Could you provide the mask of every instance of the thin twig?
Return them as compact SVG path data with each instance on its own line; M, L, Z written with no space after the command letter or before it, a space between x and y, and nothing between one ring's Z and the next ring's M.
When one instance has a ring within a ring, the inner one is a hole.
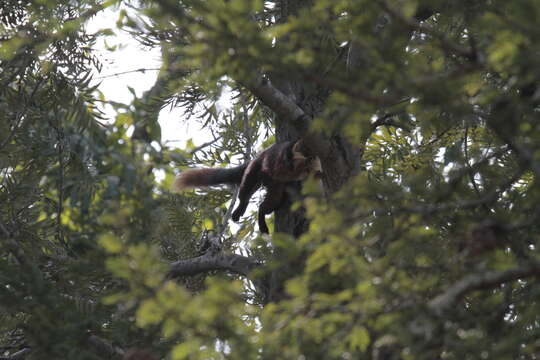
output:
M53 126L57 134L58 150L57 155L59 170L58 182L57 189L58 193L57 216L57 225L56 223L57 231L56 236L58 241L63 246L65 250L68 250L68 246L63 235L62 222L63 209L64 195L64 181L65 173L64 154L65 138L64 131L60 124L58 119L57 124Z
M106 358L110 358L114 356L123 356L125 352L122 348L114 345L107 340L101 338L95 335L90 335L87 339L87 341L98 353Z
M0 357L0 360L21 360L25 358L31 351L31 349L29 348L24 348L8 356L4 356Z
M10 143L22 121L23 120L26 113L28 112L29 108L27 105L21 113L17 114L18 119L16 120L14 125L10 128L10 133L6 139L4 140L0 146L0 150L1 150ZM40 78L37 82L33 89L28 98L31 101L36 93L38 89L44 80L44 78Z
M243 129L244 135L247 139L246 144L246 149L244 153L244 162L250 161L253 146L251 132L249 126L248 110L244 105L243 110ZM222 239L233 212L234 207L239 194L239 185L235 190L230 203L226 212L223 218L222 225L219 235L217 238L221 240Z
M188 153L190 153L190 155L194 155L197 152L207 147L212 145L221 139L217 137L212 140L202 144L196 147Z
M0 145L0 150L2 149L10 143L17 129L22 121L23 117L24 118L23 114L19 114L18 118L15 122L14 126L12 127L8 136Z
M443 50L448 53L453 53L471 60L476 58L475 54L472 49L465 48L454 43L447 37L445 33L437 31L433 28L425 25L413 18L409 18L392 7L385 1L378 1L382 8L392 16L403 24L412 29L432 36L438 40L442 46Z
M93 79L97 80L114 77L127 74L138 72L144 73L147 71L159 71L162 69L158 68L141 68L137 69L120 72L114 73L112 74L96 77Z
M467 123L465 127L464 138L464 148L465 162L469 179L472 185L474 190L478 197L481 197L481 192L476 183L476 181L474 177L474 171L470 163L470 160L468 148L468 135L469 127ZM490 208L485 202L482 206L489 214L491 210Z
M0 224L0 229L8 239L9 237L10 239L11 235L10 233L1 221Z

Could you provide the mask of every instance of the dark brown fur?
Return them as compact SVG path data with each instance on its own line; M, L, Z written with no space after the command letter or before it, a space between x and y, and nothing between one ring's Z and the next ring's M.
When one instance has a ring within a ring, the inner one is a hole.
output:
M235 168L216 168L194 169L182 172L176 179L174 185L174 189L179 192L187 188L205 186L209 186L221 184L238 184L241 182L244 171L247 165L243 165Z
M320 164L318 158L304 156L300 151L299 142L284 142L275 144L262 152L254 159L246 165L228 169L203 169L189 170L180 174L175 181L175 190L181 190L187 187L208 186L225 183L240 184L239 195L239 203L232 215L233 221L238 221L245 211L254 192L262 185L268 189L266 195L259 207L258 222L261 233L268 233L268 228L265 221L265 215L270 214L281 206L285 197L285 190L287 183L303 180L311 173L315 171L320 171Z

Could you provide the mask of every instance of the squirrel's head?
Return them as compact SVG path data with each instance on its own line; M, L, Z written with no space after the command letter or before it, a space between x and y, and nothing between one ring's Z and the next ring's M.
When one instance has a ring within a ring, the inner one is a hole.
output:
M295 169L302 169L308 173L312 172L318 174L322 172L320 160L317 156L307 156L305 153L305 148L303 145L303 140L297 140L293 146L292 151L292 158Z
M293 161L305 161L307 158L302 151L302 147L301 140L297 140L293 146L292 151L292 155Z

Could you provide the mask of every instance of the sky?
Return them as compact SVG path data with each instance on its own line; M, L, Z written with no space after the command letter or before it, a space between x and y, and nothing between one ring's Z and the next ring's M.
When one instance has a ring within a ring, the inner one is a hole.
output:
M153 85L159 71L151 70L143 72L133 71L139 69L159 69L161 62L159 49L142 48L130 35L116 28L116 23L120 10L106 9L96 16L87 24L87 30L92 33L102 29L111 29L116 36L101 37L96 44L96 54L102 63L103 67L100 73L95 75L94 80L100 83L99 88L107 100L127 104L132 103L133 95L127 87L131 87L139 97ZM208 141L208 136L195 127L184 121L181 109L171 109L167 107L160 112L159 120L162 128L162 140L172 146L183 147L189 138L193 138L194 144L198 145ZM104 110L107 118L112 120L116 112L109 106L105 106ZM115 47L115 51L108 50Z
M137 41L128 34L116 28L116 23L121 9L108 9L95 16L88 24L86 29L90 32L95 32L101 29L111 29L116 36L109 36L105 40L102 36L96 46L96 54L103 65L102 71L93 78L100 83L99 88L107 100L130 105L134 97L128 87L132 88L138 97L153 86L159 71L130 72L141 68L150 69L159 69L161 62L161 57L159 49L142 48ZM208 131L202 131L198 122L190 122L186 120L181 109L171 109L167 107L160 112L159 120L162 130L162 141L171 147L185 148L186 142L191 139L195 147L213 139ZM110 106L106 106L103 110L108 118L112 121L117 112ZM230 103L227 93L218 103L221 109L225 109ZM247 214L256 209L253 200L248 208ZM162 172L155 173L156 178L159 182L164 176ZM236 232L240 226L231 222L231 229ZM252 199L257 199L262 195L259 190ZM116 51L108 50L116 46Z

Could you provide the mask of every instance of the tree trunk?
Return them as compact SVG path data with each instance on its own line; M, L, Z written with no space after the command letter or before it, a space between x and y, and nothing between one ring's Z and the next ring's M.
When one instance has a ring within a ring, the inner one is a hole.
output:
M329 151L321 160L323 171L324 194L330 195L340 189L347 180L359 170L360 149L354 148L340 135L336 135L329 139L324 139L328 144ZM313 85L299 79L284 78L282 74L270 74L269 79L272 84L302 109L310 120L322 112L330 92L328 88L318 87L315 90ZM287 234L297 238L308 230L309 223L305 217L305 210L291 211L291 205L295 200L300 198L301 182L289 185L287 201L275 214L275 232ZM305 259L301 258L290 261L271 273L269 279L267 301L276 302L282 300L286 295L284 291L284 285L287 280L302 273ZM276 140L279 142L295 140L304 135L300 133L293 123L277 117L275 121ZM297 12L301 6L309 6L309 2L298 0L284 0L281 4L281 13L282 19L286 19ZM288 258L283 255L286 249L274 248L274 260Z

